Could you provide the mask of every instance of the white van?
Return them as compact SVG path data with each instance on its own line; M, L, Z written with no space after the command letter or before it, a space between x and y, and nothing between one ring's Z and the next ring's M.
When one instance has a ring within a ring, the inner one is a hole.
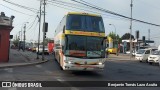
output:
M135 55L135 59L139 60L140 62L144 61L148 62L148 56L154 51L158 49L153 49L149 48L151 49L139 49Z
M158 61L160 57L160 51L157 50L153 52L151 53L153 54L149 55L148 60L149 64L156 63L160 63Z
M158 61L159 63L159 67L160 65L160 57Z

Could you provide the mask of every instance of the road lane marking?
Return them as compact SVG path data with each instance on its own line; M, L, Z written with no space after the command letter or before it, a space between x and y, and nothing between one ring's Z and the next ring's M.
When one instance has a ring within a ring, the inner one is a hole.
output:
M75 87L71 87L71 90L79 90L79 89Z
M13 68L5 68L4 70L10 73L14 72L13 71Z
M47 70L45 70L45 73L50 74L52 74L52 72Z
M40 65L36 65L36 67L41 68L43 67Z
M17 90L17 88L8 88L8 90Z
M72 85L66 82L64 82L65 80L60 77L56 77L55 79L60 82L64 84L66 84L70 86L71 88L71 90L80 90L78 88L74 87L72 87Z

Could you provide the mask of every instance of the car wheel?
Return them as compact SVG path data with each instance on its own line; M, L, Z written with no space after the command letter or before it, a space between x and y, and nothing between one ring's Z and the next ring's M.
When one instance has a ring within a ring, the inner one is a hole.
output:
M152 62L149 62L150 65L152 65Z
M139 60L139 62L142 62L142 60Z

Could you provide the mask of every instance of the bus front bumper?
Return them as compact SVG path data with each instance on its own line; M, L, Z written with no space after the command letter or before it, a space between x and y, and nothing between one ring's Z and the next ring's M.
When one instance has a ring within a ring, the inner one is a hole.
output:
M94 70L92 71L97 70L103 70L104 68L104 64L100 65L77 65L71 64L67 64L64 66L64 70L76 70L87 71L91 71Z

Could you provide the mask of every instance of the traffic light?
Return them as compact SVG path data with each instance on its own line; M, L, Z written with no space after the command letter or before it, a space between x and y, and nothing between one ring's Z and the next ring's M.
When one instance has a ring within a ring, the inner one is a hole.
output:
M44 32L44 38L46 38L46 32Z
M10 35L10 39L13 39L13 35Z
M136 37L138 40L139 36L139 31L136 31Z
M143 42L145 42L145 36L142 37Z
M43 24L43 32L48 32L48 23L46 22L44 23Z

